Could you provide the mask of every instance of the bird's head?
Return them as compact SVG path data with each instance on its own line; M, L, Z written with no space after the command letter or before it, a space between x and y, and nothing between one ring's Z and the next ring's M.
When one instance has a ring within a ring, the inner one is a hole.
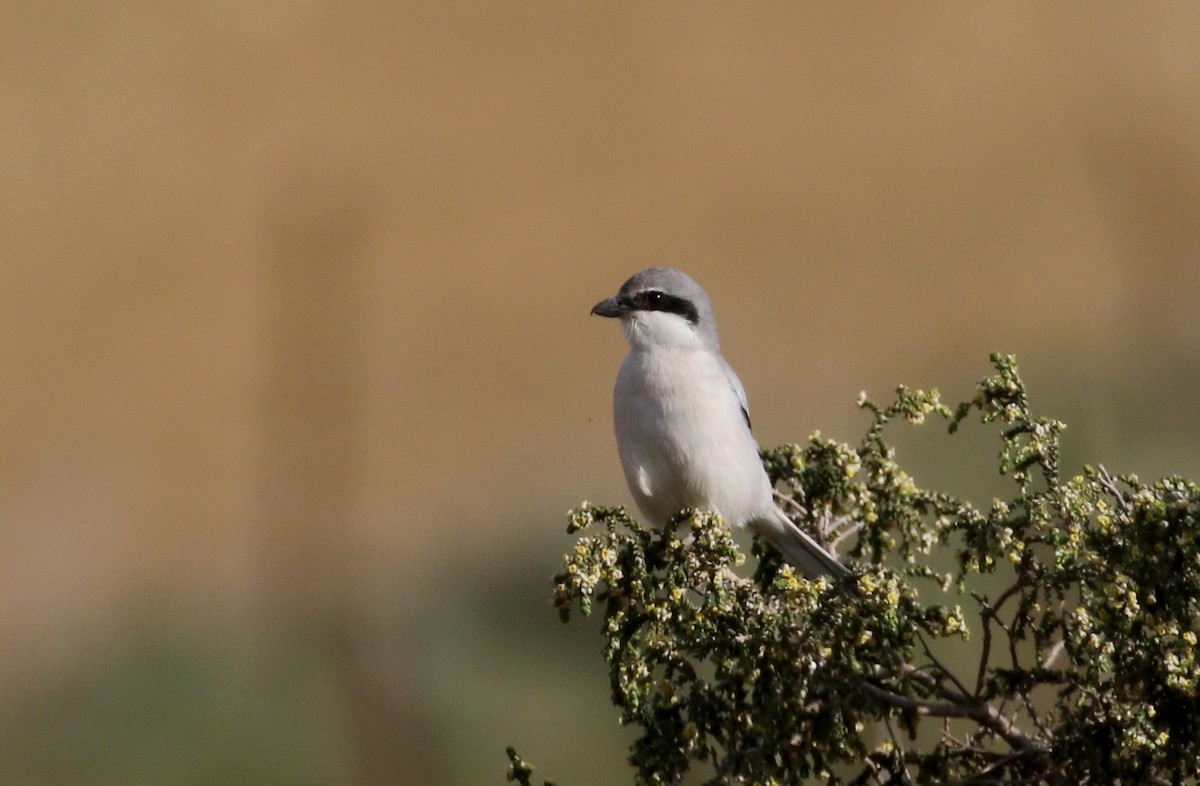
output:
M694 348L719 349L716 327L710 299L701 287L688 275L678 270L666 268L652 268L637 273L623 284L618 294L595 305L590 313L606 317L619 318L631 346L637 349L666 348Z

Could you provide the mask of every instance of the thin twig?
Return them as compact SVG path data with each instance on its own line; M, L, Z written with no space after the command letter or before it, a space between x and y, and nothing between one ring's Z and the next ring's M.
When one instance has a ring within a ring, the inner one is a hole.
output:
M1042 721L1040 716L1033 704L1029 690L1023 690L1018 693L1021 697L1026 713L1037 728L1043 735L1049 736L1049 731Z
M1098 465L1097 470L1098 478L1100 485L1114 497L1121 508L1122 512L1128 512L1131 508L1124 492L1121 491L1116 484L1116 480L1103 465Z
M973 699L977 699L957 677L954 673L949 670L932 652L924 635L918 632L918 636L926 655L937 669L946 677L950 679L958 690L962 695Z
M1005 717L995 708L986 703L975 699L966 693L955 690L943 684L939 684L927 675L914 669L906 674L911 677L918 675L926 679L941 696L971 709L971 714L965 715L978 721L1007 741L1012 747L1022 750L1039 750L1040 746L1017 728L1009 719Z
M831 544L832 549L837 551L843 541L859 532L865 524L861 521L853 521L849 526L842 530L832 539Z
M791 495L783 493L777 490L773 490L773 495L776 501L794 510L800 516L807 516L807 509Z
M961 781L962 784L977 784L990 782L984 779L990 775L997 772L1022 759L1035 755L1035 752L1022 751L1018 751L1001 757L987 765L983 769ZM1020 781L1008 781L1012 784Z
M1052 645L1051 649L1041 665L1042 670L1049 670L1054 662L1065 650L1065 641L1061 639Z
M982 608L981 615L983 630L982 652L981 652L974 696L979 697L982 693L990 662L992 639L991 608L982 597L976 596Z
M990 664L992 637L991 624L998 621L997 616L998 611L1010 598L1021 590L1026 584L1024 577L1019 575L1014 583L1001 593L994 604L989 602L985 597L972 592L972 596L981 607L981 619L984 630L983 649L976 681L975 696L979 696L983 689L987 668Z
M985 726L1018 750L1041 751L1041 747L1017 728L1015 724L989 704L975 700L965 692L939 682L912 667L901 668L905 676L923 684L948 701L942 702L933 702L899 694L866 682L862 683L865 690L875 698L887 704L911 711L917 714L938 717L959 717L970 718Z

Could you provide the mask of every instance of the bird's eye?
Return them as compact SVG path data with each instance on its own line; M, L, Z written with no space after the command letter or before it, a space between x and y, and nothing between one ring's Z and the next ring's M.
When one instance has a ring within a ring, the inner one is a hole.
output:
M659 291L650 291L646 293L646 300L647 304L653 306L660 305L664 299L663 293Z

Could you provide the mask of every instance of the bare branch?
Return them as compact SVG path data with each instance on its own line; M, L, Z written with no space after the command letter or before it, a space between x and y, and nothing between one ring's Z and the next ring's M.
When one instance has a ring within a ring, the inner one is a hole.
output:
M1053 664L1065 650L1065 642L1061 639L1054 643L1041 664L1042 669L1047 670L1051 668Z
M941 703L930 702L917 698L896 693L869 683L863 683L864 690L873 697L891 706L910 711L922 716L943 717L972 717L970 708L963 705L949 702Z
M1102 464L1097 467L1098 480L1099 484L1115 499L1123 512L1128 512L1130 509L1130 504L1124 492L1117 485L1117 481Z
M902 676L917 683L946 701L942 703L934 703L892 692L866 682L862 683L871 695L886 703L922 714L940 717L964 717L973 719L1003 739L1016 750L1044 752L1044 748L1020 730L1013 722L994 707L977 699L961 688L949 685L899 658L898 653L893 653L898 659L898 668ZM887 698L893 696L902 701L892 701Z
M832 537L831 546L836 552L840 547L842 542L856 534L862 529L864 523L860 521L853 521L850 525L838 532L836 526L834 530L837 534Z
M948 669L932 652L923 634L917 634L920 640L925 653L932 663L944 677L950 679L961 694L977 700L977 695L972 694L953 672Z

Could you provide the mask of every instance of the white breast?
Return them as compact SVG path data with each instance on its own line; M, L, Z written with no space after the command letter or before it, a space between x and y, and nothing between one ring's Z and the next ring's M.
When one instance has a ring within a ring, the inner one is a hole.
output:
M708 349L636 349L626 357L619 374L614 395L616 437L627 482L643 514L658 526L686 507L713 509L732 525L739 526L773 508L770 486L759 459L757 445L745 420L738 396L729 380L722 357Z

